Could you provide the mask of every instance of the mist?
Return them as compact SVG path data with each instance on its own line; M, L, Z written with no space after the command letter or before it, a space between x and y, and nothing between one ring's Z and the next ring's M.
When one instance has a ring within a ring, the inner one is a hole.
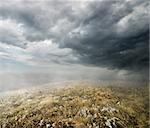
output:
M52 83L60 83L60 85L64 82L74 82L74 83L78 82L82 82L86 81L90 83L90 82L99 83L99 85L106 84L114 84L118 85L118 83L122 83L122 86L130 85L133 86L139 86L147 85L148 81L148 74L144 74L146 73L144 70L143 74L133 73L123 70L109 70L106 68L93 67L77 66L73 65L75 66L70 67L66 66L61 66L57 67L55 66L50 68L50 67L38 69L35 68L30 71L23 71L19 72L12 71L0 73L0 90L1 92L11 90L34 87L41 86L41 87L46 84L49 85L54 86L56 85Z

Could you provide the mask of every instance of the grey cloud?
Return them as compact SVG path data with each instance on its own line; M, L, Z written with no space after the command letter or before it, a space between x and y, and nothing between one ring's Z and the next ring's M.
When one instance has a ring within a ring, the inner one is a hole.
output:
M23 29L21 25L22 24L19 24L12 20L8 20L8 19L6 20L0 20L0 42L7 43L5 44L11 45L15 45L19 47L24 47L24 45L26 42L26 41L23 35Z
M63 27L65 28L61 28L58 30L62 33L56 33L53 31L50 30L61 21L66 19L66 22L63 24L67 24L72 21L74 22L74 19L76 19L72 11L71 3L70 2L52 1L46 1L44 2L40 1L36 2L32 1L28 2L17 2L19 1L12 3L14 2L7 4L9 3L4 2L4 4L1 4L0 11L0 15L5 19L10 18L15 20L20 23L20 22L23 23L26 30L24 33L24 36L28 39L26 40L34 41L43 40L51 38L61 38L58 36L62 36L60 34L67 31L69 26ZM55 34L59 34L60 35L55 35Z
M101 2L91 3L89 6L92 6L92 12L89 16L85 18L81 27L82 30L86 31L87 34L83 36L79 35L78 36L74 35L74 37L67 37L64 41L64 47L68 47L73 49L82 56L79 57L83 64L100 66L109 68L114 69L118 69L135 70L133 71L142 70L148 68L149 63L148 54L149 36L148 13L148 5L149 7L148 1L144 1L141 3L138 2L133 5L129 3L118 2L114 1ZM122 26L117 26L121 22ZM119 33L118 31L119 28Z
M146 69L149 63L148 56L149 27L148 18L148 9L149 5L148 0L137 0L131 1L113 0L107 1L103 0L103 1L82 2L68 1L63 2L61 1L49 1L41 2L43 1L35 2L32 1L28 2L13 2L9 4L5 2L0 6L0 16L4 19L11 19L15 21L24 25L24 29L23 35L26 41L27 42L32 44L34 40L35 41L39 41L48 39L52 39L58 44L60 49L65 48L69 48L73 50L74 56L78 57L78 63L86 65L105 67L113 69L119 69L134 70L134 71ZM42 59L48 59L50 55L46 54L46 56ZM73 60L69 63L75 63ZM11 38L10 41L11 44Z

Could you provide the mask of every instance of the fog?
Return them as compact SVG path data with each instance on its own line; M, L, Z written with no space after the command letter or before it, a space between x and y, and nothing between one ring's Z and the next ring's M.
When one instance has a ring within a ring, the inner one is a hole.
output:
M147 84L148 80L148 75L144 72L143 74L133 73L123 70L109 70L105 68L94 67L90 67L80 66L75 65L73 66L61 66L57 67L55 66L50 68L50 67L38 69L35 68L30 71L28 70L29 71L14 72L16 71L2 72L0 74L0 90L1 92L11 90L17 89L34 87L41 86L47 84L48 84L52 86L54 85L51 83L60 83L60 85L64 82L74 82L72 83L79 82L87 81L90 82L96 82L100 85L103 83L112 84L122 82L127 84L138 85Z

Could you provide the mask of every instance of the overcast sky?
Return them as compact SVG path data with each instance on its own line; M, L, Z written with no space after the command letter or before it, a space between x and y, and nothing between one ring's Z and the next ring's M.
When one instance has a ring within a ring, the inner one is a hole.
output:
M8 72L48 72L68 72L69 69L71 73L79 72L85 77L90 70L94 75L98 75L108 77L113 76L114 74L118 75L130 72L137 74L144 74L148 72L149 58L149 15L148 13L149 9L149 0L95 0L97 1L89 0L37 0L0 0L0 73L2 74Z

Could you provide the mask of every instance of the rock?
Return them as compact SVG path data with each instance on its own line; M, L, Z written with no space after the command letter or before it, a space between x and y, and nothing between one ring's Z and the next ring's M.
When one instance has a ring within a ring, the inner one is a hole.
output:
M92 125L91 124L87 124L88 128L92 128Z
M108 112L109 113L118 112L118 110L109 106L107 107L103 107L101 110L101 112Z
M97 118L97 114L95 112L94 117L95 118Z
M57 124L53 123L52 126L55 127L55 125Z
M87 116L89 112L90 111L86 108L82 108L78 113L79 116L87 117Z
M108 119L106 120L105 125L110 128L117 128L116 121L116 120L120 120L118 118L114 117L110 119Z
M43 126L44 124L44 120L42 119L39 124L39 126Z
M96 123L93 123L93 127L95 128L96 127Z
M46 124L46 128L51 128L51 124Z

